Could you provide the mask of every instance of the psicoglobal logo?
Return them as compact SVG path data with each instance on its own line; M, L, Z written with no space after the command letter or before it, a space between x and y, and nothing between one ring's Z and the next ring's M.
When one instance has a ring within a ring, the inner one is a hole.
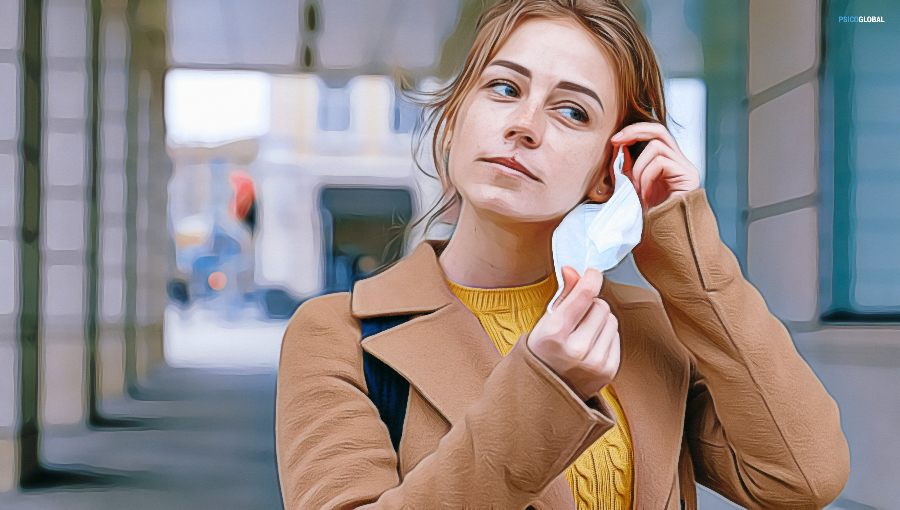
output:
M883 16L838 16L839 23L884 23L885 21Z

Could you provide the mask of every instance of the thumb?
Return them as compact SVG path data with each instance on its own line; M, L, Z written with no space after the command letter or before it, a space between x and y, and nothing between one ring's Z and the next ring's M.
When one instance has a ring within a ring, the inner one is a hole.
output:
M554 310L562 303L575 286L580 279L580 277L575 269L570 266L563 266L561 273L562 272L564 284L562 292L555 302L553 303L552 308Z

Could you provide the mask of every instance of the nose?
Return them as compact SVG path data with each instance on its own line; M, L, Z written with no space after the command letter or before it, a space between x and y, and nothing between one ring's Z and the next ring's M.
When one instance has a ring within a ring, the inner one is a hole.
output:
M526 102L522 102L521 106L511 115L510 121L504 132L504 139L528 148L536 148L541 144L543 133L543 123L539 107L530 105Z

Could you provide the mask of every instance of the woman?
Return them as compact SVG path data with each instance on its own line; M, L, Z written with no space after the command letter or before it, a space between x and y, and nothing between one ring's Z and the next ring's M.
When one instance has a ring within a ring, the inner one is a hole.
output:
M286 508L696 508L695 480L744 507L821 508L838 495L848 476L849 456L836 405L795 350L789 334L742 275L736 260L721 241L697 173L667 131L660 73L648 42L631 15L618 1L502 0L484 13L464 70L435 103L434 159L445 191L439 214L458 214L450 242L426 241L388 270L356 284L351 293L330 294L305 303L292 318L284 339L278 383L276 432L280 480ZM625 170L644 206L644 234L633 254L639 269L656 291L609 282L597 271L564 270L564 290L548 315L543 313L556 290L551 249L552 232L568 212L582 201L605 202L613 192L611 160L617 148L647 145ZM381 419L363 357L373 356L409 384L400 430ZM361 323L398 316L407 317L379 334L367 335Z

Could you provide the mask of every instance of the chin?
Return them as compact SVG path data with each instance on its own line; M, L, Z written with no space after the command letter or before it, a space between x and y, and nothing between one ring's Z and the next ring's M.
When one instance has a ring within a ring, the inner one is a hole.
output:
M548 215L546 211L535 210L535 205L540 204L540 200L521 193L506 189L499 189L492 186L488 186L493 189L483 189L470 195L468 199L473 207L478 210L481 215L487 215L501 221L522 223L552 220L552 215Z

